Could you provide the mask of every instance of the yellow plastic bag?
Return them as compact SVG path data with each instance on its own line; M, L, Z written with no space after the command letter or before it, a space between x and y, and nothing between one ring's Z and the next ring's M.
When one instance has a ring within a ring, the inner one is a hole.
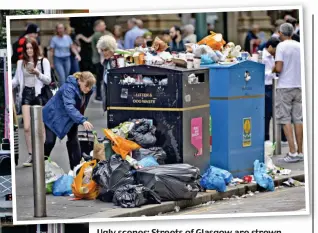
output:
M94 200L98 197L99 193L99 188L97 184L92 180L92 173L94 168L97 164L97 160L91 160L93 161L86 162L81 166L80 170L76 176L73 182L72 187L72 191L76 199L83 199Z
M220 51L226 43L223 39L223 38L222 34L213 32L214 31L210 31L211 35L207 36L197 43L200 45L204 45L203 44L207 45L213 49L213 50L217 50Z
M105 129L103 130L105 135L112 143L112 148L115 153L119 155L121 155L124 160L126 159L126 157L131 151L136 150L141 148L141 146L140 146L134 142L130 141L119 136L113 133L112 130L109 129Z

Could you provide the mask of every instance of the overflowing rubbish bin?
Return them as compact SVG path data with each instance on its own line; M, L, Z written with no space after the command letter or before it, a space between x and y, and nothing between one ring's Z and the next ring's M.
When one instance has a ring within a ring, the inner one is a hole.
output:
M232 173L234 177L241 177L253 173L253 164L255 160L264 161L264 119L265 115L264 76L265 68L263 64L251 61L244 61L239 63L206 65L202 67L209 68L210 99L211 129L211 141L212 145L211 154L211 165L217 167L227 170Z
M209 86L208 69L204 68L200 69L195 69L173 68L143 65L112 69L110 70L108 76L108 89L107 102L108 128L113 128L124 122L134 119L149 119L156 128L156 135L157 140L155 146L162 147L167 155L165 161L166 164L181 163L187 163L200 168L202 174L210 165L209 145Z

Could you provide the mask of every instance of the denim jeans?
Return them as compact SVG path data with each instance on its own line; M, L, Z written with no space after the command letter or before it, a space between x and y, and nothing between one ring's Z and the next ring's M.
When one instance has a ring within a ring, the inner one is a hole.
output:
M65 82L67 77L69 76L71 67L71 63L70 56L68 57L56 57L55 55L54 60L54 66L57 73L59 77L59 86L61 87Z
M70 57L71 61L71 65L70 74L73 75L75 73L80 71L79 63L77 59L73 56Z

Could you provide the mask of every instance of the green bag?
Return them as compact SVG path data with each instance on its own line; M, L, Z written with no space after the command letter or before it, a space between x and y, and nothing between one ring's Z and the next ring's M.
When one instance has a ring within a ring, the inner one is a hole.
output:
M46 194L52 194L53 192L53 186L54 182L46 184Z

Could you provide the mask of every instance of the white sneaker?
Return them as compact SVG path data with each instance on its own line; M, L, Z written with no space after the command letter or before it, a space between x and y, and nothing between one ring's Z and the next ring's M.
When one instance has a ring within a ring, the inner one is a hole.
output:
M292 163L299 162L300 160L297 153L296 154L292 154L289 152L283 159L284 162L288 163Z
M304 156L303 153L299 153L297 156L300 161L303 161L304 160Z
M281 145L284 146L288 146L288 141L281 141Z
M29 155L28 160L27 158L26 162L23 163L23 166L26 167L32 167L32 161L33 163L32 159L32 155Z

